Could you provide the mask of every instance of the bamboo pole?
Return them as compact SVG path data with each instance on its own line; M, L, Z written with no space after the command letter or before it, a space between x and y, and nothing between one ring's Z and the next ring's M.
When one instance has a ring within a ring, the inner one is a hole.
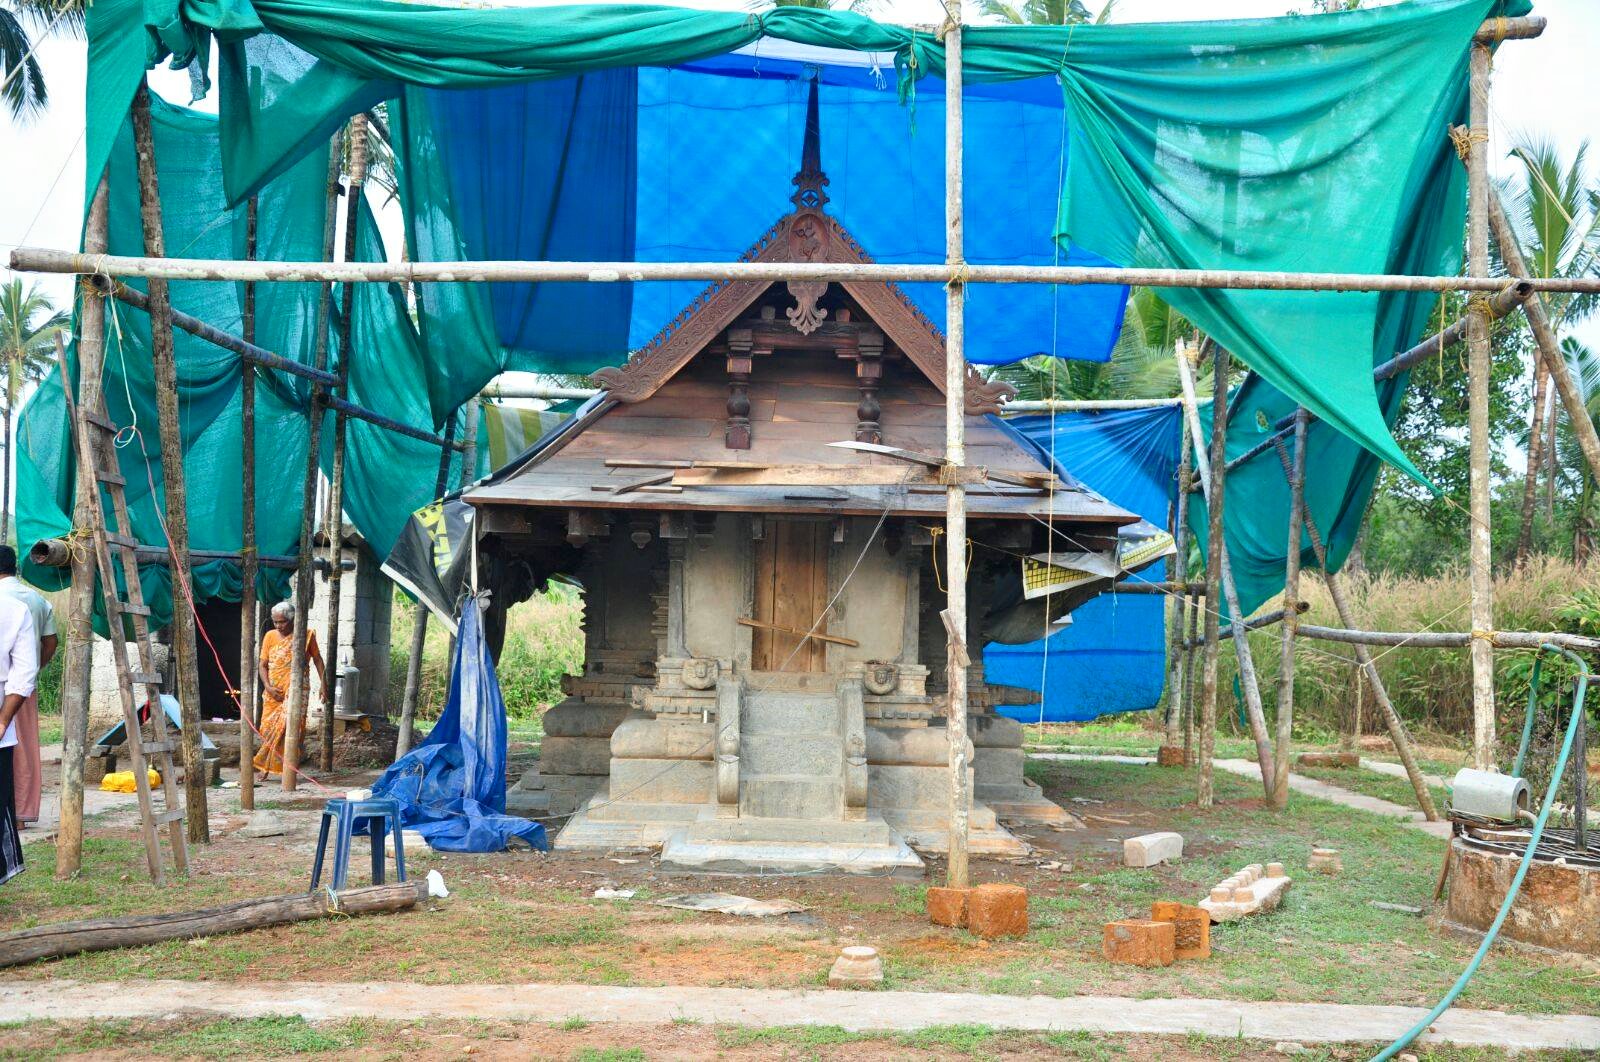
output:
M167 282L153 278L149 284L152 371L157 409L166 535L171 555L172 614L171 636L182 725L180 739L184 777L187 840L191 843L209 843L206 769L202 756L200 736L201 719L196 634L189 546L186 481L178 400L178 386ZM140 211L145 253L157 257L166 256L148 84L141 79L132 106Z
M1230 624L1226 627L1221 629L1218 636L1220 640L1227 641L1235 638L1241 626L1246 632L1260 630L1283 622L1290 614L1288 609L1278 609L1253 616L1241 625ZM1309 602L1299 600L1294 611L1296 615L1303 613L1309 609ZM1186 643L1185 648L1196 648L1204 645L1203 640Z
M1533 384L1530 429L1520 515L1520 524L1514 564L1520 570L1527 562L1532 548L1532 530L1538 493L1538 482L1543 453L1545 414L1548 401L1547 386L1549 375L1544 367L1542 353L1536 349L1533 358Z
M1289 479L1290 499L1283 602L1285 614L1281 643L1276 712L1276 742L1272 793L1269 802L1274 808L1283 809L1287 806L1289 773L1291 753L1295 671L1295 640L1298 624L1300 597L1299 589L1303 527L1306 442L1309 414L1303 407L1296 412L1294 458Z
M61 696L63 735L55 874L60 880L76 876L82 866L84 771L87 742L89 688L91 683L93 642L92 613L97 565L92 551L81 543L71 554L71 581L68 596ZM99 408L104 346L105 304L86 287L79 285L77 407ZM89 253L102 253L108 245L108 179L103 172L91 200L84 231L84 250ZM98 489L87 456L78 455L73 520L74 530L89 528L93 522L93 492ZM63 345L57 337L62 391L68 394L73 386ZM74 445L79 433L71 432Z
M1370 631L1352 628L1335 628L1302 624L1298 630L1302 636L1360 646L1380 646L1437 649L1464 648L1478 640L1503 649L1536 649L1548 644L1561 648L1582 651L1600 650L1600 638L1557 632L1495 631L1482 638L1474 632L1396 632Z
M1193 396L1195 391L1192 370L1186 358L1179 356L1177 362L1186 402L1186 417L1196 452L1195 463L1208 503L1208 513L1218 535L1223 533L1222 507L1225 499L1225 439L1227 427L1227 378L1229 355L1222 345L1213 343L1214 359L1213 421L1210 458L1201 454L1206 444ZM1248 721L1256 748L1264 789L1269 797L1272 783L1271 744L1266 726L1258 679L1248 638L1233 638L1241 685L1245 698ZM1225 544L1220 538L1217 543L1218 580L1235 635L1247 630ZM1207 614L1216 614L1218 597L1208 589ZM1214 748L1214 731L1209 738ZM1215 637L1208 631L1208 642ZM1209 739L1202 733L1202 744Z
M957 469L966 465L964 391L967 370L964 347L964 249L963 128L963 62L960 0L945 0L946 109L945 120L946 304L946 430L945 461ZM947 487L946 532L947 603L943 618L947 629L947 732L951 798L948 847L947 887L962 888L969 886L968 847L971 782L968 769L967 572L967 529L965 488L953 478Z
M334 417L334 441L327 516L325 523L329 540L330 568L328 578L328 642L325 664L336 686L340 667L343 557L343 500L346 457L347 415L336 409ZM344 262L354 261L357 256L360 209L367 164L367 119L358 113L349 123L350 170L345 203ZM335 387L335 396L342 398L348 394L349 380L353 365L352 346L355 285L345 285L341 293L341 313L339 331L340 382ZM321 744L319 766L324 772L333 770L334 697L325 697L321 721Z
M415 715L420 693L422 667L429 616L429 609L419 600L416 605L404 693L395 754L397 760L408 752L412 746ZM448 444L454 423L453 416L446 424L444 437L447 445L443 447L433 495L435 499L442 497L446 489L453 450Z
M1436 821L1439 817L1432 795L1419 767L1406 729L1391 701L1372 657L1364 645L1358 642L1354 644L1356 659L1383 718L1390 737L1403 764L1418 800L1419 806L1429 821ZM1348 628L1354 628L1352 612L1336 574L1329 566L1326 547L1313 514L1306 509L1303 513L1304 526L1331 598L1341 622ZM1286 477L1292 476L1291 456L1280 440L1276 445L1278 457ZM1327 629L1301 623L1297 629L1297 635L1315 637Z
M883 282L990 284L1114 285L1251 290L1439 292L1464 291L1493 294L1509 284L1525 283L1542 292L1600 294L1600 277L1491 277L1250 270L1129 268L1109 266L1060 266L766 262L603 262L488 260L437 262L375 262L346 263L283 261L240 262L235 260L96 255L34 247L19 247L10 253L10 268L16 272L84 274L227 282L477 283L623 283L672 280Z
M255 365L241 359L241 587L240 610L239 712L240 762L239 788L241 810L254 810L255 771L253 761L258 686L257 665L257 642L260 632L257 616L256 585L257 572L255 396ZM251 195L246 204L246 258L253 260L257 252L259 198ZM243 290L242 330L246 341L253 342L255 335L256 292L254 283L246 283Z
M295 616L292 634L292 672L284 744L282 789L287 792L296 790L301 743L300 731L306 717L309 688L307 641L309 614L313 598L312 533L315 522L321 428L325 405L322 384L313 382L308 403L308 449L302 488L302 516L295 587ZM340 135L331 137L325 204L323 251L325 259L332 260L334 250L341 155ZM327 365L332 286L325 282L318 296L315 345L315 368L325 370Z
M1536 295L1523 302L1522 307L1543 361L1585 459L1596 478L1600 480L1600 437L1587 411L1583 390L1571 373L1559 344L1559 339L1542 298ZM1488 220L1507 269L1527 268L1516 234L1511 227L1498 193L1490 187L1487 194ZM1553 431L1556 419L1553 408L1548 421ZM1547 453L1553 455L1554 447L1547 442Z
M1213 767L1217 710L1220 643L1219 612L1214 603L1220 599L1223 566L1222 499L1220 492L1207 490L1208 526L1202 674L1198 749L1199 771L1196 803L1203 808L1214 804ZM1208 463L1204 454L1195 401L1195 389L1189 351L1181 346L1176 354L1185 405L1185 416L1194 438L1195 462L1202 470L1202 483ZM1215 423L1211 441L1210 461L1220 468L1225 464L1226 398L1225 372L1215 383L1213 404Z
M1491 364L1488 314L1469 304L1467 333L1469 380L1469 486L1470 490L1469 569L1471 623L1475 632L1493 631L1490 506L1490 448L1488 411ZM1483 277L1489 273L1487 141L1488 137L1489 47L1475 42L1470 53L1469 131L1467 136L1468 200L1468 267L1472 276ZM1492 645L1480 637L1470 647L1473 697L1473 765L1487 771L1494 763L1495 703Z
M1185 650L1185 661L1182 696L1184 717L1183 730L1184 761L1186 766L1194 766L1197 760L1194 692L1195 668L1194 656L1199 626L1199 619L1204 599L1196 599L1191 595L1186 609L1188 614Z
M1184 656L1182 644L1185 613L1190 601L1185 594L1172 597L1169 643L1168 709L1164 745L1174 747L1180 743L1182 731L1182 711L1181 696ZM1191 460L1187 434L1180 423L1180 456L1177 474L1177 489L1173 503L1173 533L1175 552L1170 564L1169 577L1183 583L1187 581L1188 535L1187 521Z
M462 464L457 480L458 490L463 490L474 481L477 449L476 441L479 427L480 407L477 399L473 398L464 403L463 412ZM446 659L453 669L456 653L456 636L453 632L448 640ZM473 556L474 570L471 577L475 580L476 552Z

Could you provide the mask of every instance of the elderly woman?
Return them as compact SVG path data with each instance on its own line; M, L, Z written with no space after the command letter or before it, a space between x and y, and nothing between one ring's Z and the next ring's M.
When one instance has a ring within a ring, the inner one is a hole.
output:
M274 605L271 611L272 628L262 639L258 670L264 693L260 729L260 747L254 759L255 770L269 774L282 774L288 721L286 704L291 680L295 606L287 600ZM330 691L315 632L307 630L306 655L316 669L321 685L324 704L328 703ZM299 722L298 739L303 739L307 721L302 717ZM303 747L302 741L297 739L297 748Z

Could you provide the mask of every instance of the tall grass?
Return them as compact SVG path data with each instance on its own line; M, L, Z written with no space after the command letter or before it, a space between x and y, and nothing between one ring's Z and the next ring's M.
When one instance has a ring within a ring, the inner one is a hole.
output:
M574 588L556 585L509 610L504 644L496 670L510 721L529 723L536 721L548 707L561 699L561 675L581 673L584 649L581 594ZM423 657L422 682L418 700L419 719L434 719L443 708L449 677L449 634L440 623L430 623ZM416 606L397 590L394 610L390 702L397 712L403 696Z
M1383 682L1403 720L1418 731L1456 743L1470 739L1472 720L1471 672L1468 649L1372 648ZM1428 578L1368 574L1344 580L1355 625L1373 631L1470 631L1468 579L1463 569ZM1574 603L1600 590L1600 568L1585 568L1547 557L1494 580L1494 617L1497 630L1580 631L1581 621L1574 618ZM1295 729L1306 736L1338 732L1348 721L1360 696L1364 733L1382 732L1382 722L1355 669L1352 646L1299 638L1295 668ZM1496 650L1498 728L1503 740L1514 742L1521 729L1533 651ZM1250 640L1269 716L1273 708L1280 663L1281 626L1251 633ZM1302 581L1302 594L1312 605L1301 622L1336 627L1343 626L1320 579L1308 571ZM1236 668L1234 653L1225 648L1222 656L1226 714L1237 728L1231 690ZM1566 668L1546 662L1548 702Z

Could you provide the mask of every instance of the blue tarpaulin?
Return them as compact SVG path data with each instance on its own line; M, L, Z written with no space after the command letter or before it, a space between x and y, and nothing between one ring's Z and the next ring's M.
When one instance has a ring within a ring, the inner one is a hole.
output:
M1072 612L1072 625L1044 640L1018 645L989 644L984 651L985 672L991 682L1044 691L1042 705L1001 707L1000 713L1026 722L1087 720L1106 714L1156 708L1165 679L1165 596L1102 594ZM1176 406L1146 409L1009 418L1005 423L1050 452L1073 477L1113 502L1164 528L1169 526L1181 430L1181 412ZM1137 581L1161 581L1166 578L1167 560L1138 572Z
M462 852L495 852L507 849L514 838L542 851L549 847L542 824L505 814L507 734L505 708L494 666L482 633L482 601L469 596L461 613L448 699L440 719L425 739L384 772L373 787L374 795L399 799L403 826L421 833L433 849Z

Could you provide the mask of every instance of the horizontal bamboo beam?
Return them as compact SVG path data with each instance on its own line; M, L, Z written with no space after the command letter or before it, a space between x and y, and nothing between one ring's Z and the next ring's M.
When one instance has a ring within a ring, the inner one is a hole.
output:
M579 282L600 283L680 280L754 282L806 281L863 282L1090 284L1219 289L1322 291L1469 291L1495 293L1510 283L1526 282L1541 291L1600 294L1600 277L1508 278L1421 275L1115 267L849 263L691 262L687 263L511 261L398 262L246 261L99 255L23 246L10 252L9 267L18 272L147 277L178 281L382 283L485 282Z
M1083 400L1008 400L1001 404L1001 414L1043 412L1084 412L1126 410L1181 406L1182 398L1149 398L1141 399ZM1203 399L1200 404L1204 404L1210 399Z
M36 541L28 552L31 563L44 567L68 567L72 562L71 548L65 539L52 538ZM167 550L159 546L139 545L135 550L138 561L143 564L163 564L170 558ZM242 555L237 551L190 549L189 554L191 560L222 560L239 561ZM293 569L296 565L296 558L291 555L260 554L256 563L266 567Z
M1202 596L1207 592L1205 583L1143 582L1135 580L1127 580L1112 585L1109 592L1119 594L1185 594Z
M1474 41L1478 43L1493 44L1501 41L1538 38L1547 27L1547 20L1544 16L1530 15L1531 16L1493 18L1484 22L1474 36Z
M1288 610L1280 609L1247 619L1243 626L1249 632L1282 622L1288 614ZM1227 640L1233 637L1238 628L1237 624L1231 623L1219 631L1218 640ZM1206 643L1202 637L1186 641L1182 644L1184 649L1200 648ZM1302 601L1297 603L1296 613L1304 613L1309 607L1309 602Z
M327 395L320 400L326 407L350 418L370 423L395 433L434 445L462 452L466 447L465 442L451 440L377 413L333 395Z
M587 400L599 394L599 389L540 385L524 386L515 386L497 383L491 383L478 394L480 398L493 400L502 399L532 399L552 401L573 400Z
M171 315L173 325L186 332L262 367L330 385L338 382L338 375L310 367L267 350L228 333L186 313L173 309ZM112 290L118 301L149 313L149 300L145 293L116 281ZM103 278L95 277L97 287L104 287Z
M1384 632L1343 629L1301 624L1297 629L1301 636L1349 644L1392 646L1415 648L1464 648L1470 645L1474 636L1472 632ZM1600 650L1600 639L1561 632L1533 632L1493 631L1483 635L1495 648L1514 649L1536 649L1546 644L1573 650Z

